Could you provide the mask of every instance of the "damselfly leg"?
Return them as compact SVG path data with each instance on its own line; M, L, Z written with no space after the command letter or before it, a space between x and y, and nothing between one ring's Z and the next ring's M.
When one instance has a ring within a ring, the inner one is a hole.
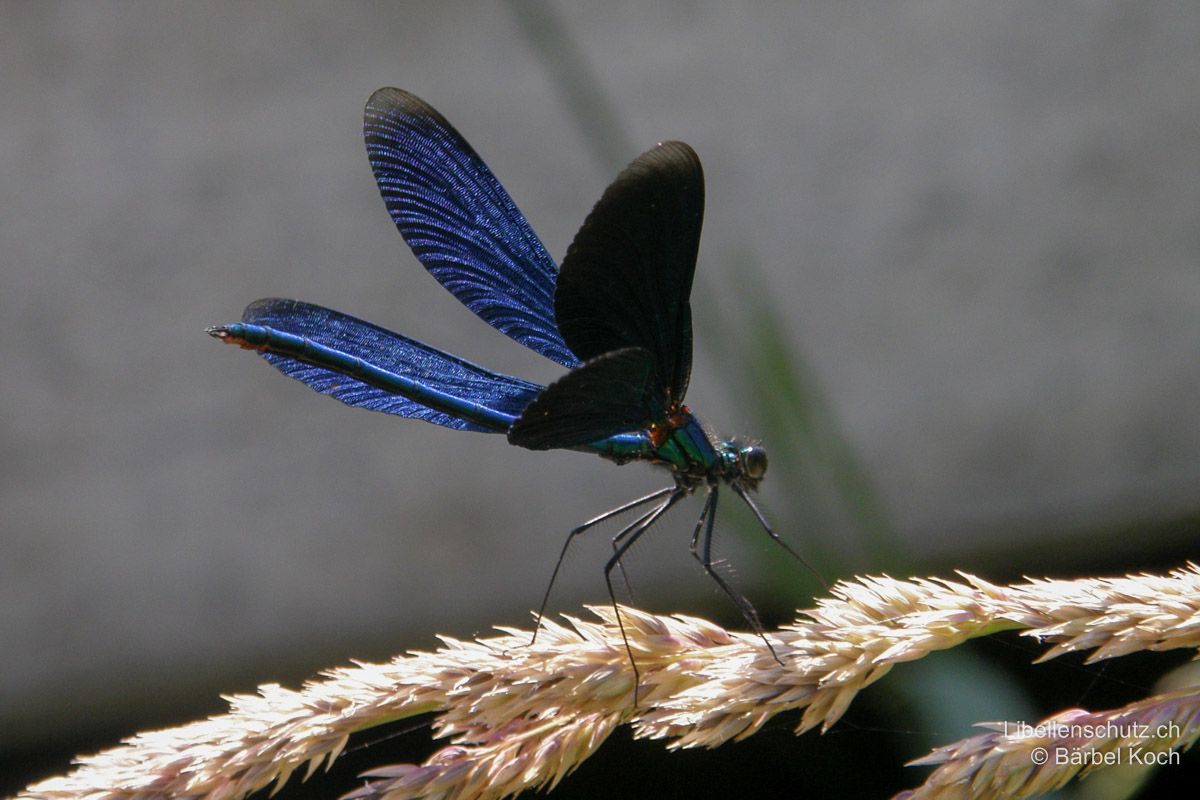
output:
M535 620L535 629L530 644L535 642L547 607L551 592L568 550L575 538L607 520L656 500L676 491L677 487L669 486L605 512L583 523L570 531L561 550ZM614 553L616 548L616 542L626 531L631 529L644 519L648 514L640 518L614 537Z

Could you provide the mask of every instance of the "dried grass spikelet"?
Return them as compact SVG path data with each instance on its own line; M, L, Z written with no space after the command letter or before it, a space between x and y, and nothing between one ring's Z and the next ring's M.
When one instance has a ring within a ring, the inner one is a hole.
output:
M894 800L939 800L943 798L1026 798L1058 789L1073 779L1105 766L1172 763L1161 759L1176 750L1189 748L1200 735L1200 686L1150 697L1111 711L1089 712L1077 708L1063 711L1026 728L1005 723L984 723L989 732L941 747L910 765L940 765L919 788L897 794Z
M1094 648L1093 661L1134 651L1200 647L1200 568L1191 564L1168 575L1068 581L1037 580L1005 588L964 574L962 580L867 578L837 584L831 595L789 625L769 635L781 664L757 635L730 632L703 620L682 616L658 616L623 607L621 617L641 674L637 708L633 708L633 672L611 607L592 608L599 622L570 619L570 627L547 622L533 646L529 632L503 628L500 636L468 642L445 638L441 649L333 670L295 692L270 684L257 695L231 697L229 713L177 728L140 734L119 747L81 759L75 772L31 786L19 797L40 799L185 797L233 800L274 783L277 790L295 770L332 762L353 732L430 711L437 712L434 733L453 742L421 764L379 768L356 798L496 798L534 787L550 788L592 753L618 724L630 723L639 737L670 738L670 747L712 746L751 734L782 710L804 709L799 731L833 725L861 689L882 677L892 666L994 631L1017 628L1056 645L1044 657ZM965 757L986 764L987 734L931 755L949 771ZM1194 742L1200 722L1192 715L1175 747Z

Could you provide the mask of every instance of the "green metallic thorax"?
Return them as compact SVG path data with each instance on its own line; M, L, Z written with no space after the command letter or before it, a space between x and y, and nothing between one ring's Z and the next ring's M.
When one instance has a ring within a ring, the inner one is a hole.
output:
M713 440L698 420L688 412L684 411L673 416L669 422L638 433L621 434L587 445L584 449L619 463L639 460L661 465L669 469L683 482L698 484L706 480L719 478L728 471L730 458L736 459L736 453L726 452L730 448Z

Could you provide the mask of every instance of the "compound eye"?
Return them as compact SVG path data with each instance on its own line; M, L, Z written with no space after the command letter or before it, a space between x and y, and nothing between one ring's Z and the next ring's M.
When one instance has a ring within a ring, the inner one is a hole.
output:
M751 446L742 449L741 454L742 469L745 476L753 480L759 480L764 477L768 466L767 454L763 448L755 446Z

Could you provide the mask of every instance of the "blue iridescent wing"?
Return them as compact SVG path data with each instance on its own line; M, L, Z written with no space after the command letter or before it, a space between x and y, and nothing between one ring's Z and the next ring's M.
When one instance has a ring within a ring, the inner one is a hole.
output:
M506 191L467 142L437 111L411 93L388 87L373 93L364 111L364 134L370 162L388 211L410 248L431 274L474 313L511 338L569 368L581 363L563 341L555 321L553 299L558 271L556 265Z
M419 419L455 429L504 433L543 387L509 376L495 373L401 335L329 309L293 300L263 299L249 305L239 323L210 329L209 333L225 341L256 350L283 373L350 406Z
M563 338L578 357L587 361L618 348L643 347L654 356L659 391L673 402L683 401L690 375L692 352L690 296L704 210L704 180L700 162L692 148L681 142L666 142L639 156L609 186L586 219L567 252L557 284L555 303L556 317Z

